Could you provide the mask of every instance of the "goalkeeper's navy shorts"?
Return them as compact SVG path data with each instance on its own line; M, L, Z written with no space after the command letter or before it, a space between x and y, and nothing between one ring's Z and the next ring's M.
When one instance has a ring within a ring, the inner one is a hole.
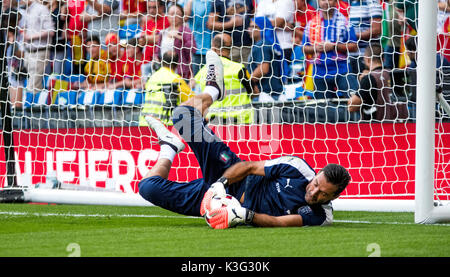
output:
M174 126L178 131L181 136L187 143L194 153L202 171L203 178L184 183L170 181L157 176L144 179L139 184L139 192L142 197L153 204L177 213L195 216L200 216L200 205L204 195L212 183L221 177L226 169L241 160L227 145L220 140L206 124L200 112L192 107L184 106L180 106L173 110L173 120ZM241 186L242 181L229 187L227 193L232 195L239 200L244 191L244 186Z

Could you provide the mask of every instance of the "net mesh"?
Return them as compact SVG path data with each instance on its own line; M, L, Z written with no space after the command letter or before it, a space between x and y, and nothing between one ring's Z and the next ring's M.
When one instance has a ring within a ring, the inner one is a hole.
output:
M274 158L284 155L296 155L304 159L317 171L329 163L338 163L349 169L353 181L343 193L344 198L414 199L416 73L415 68L415 49L417 21L417 1L337 1L267 0L245 1L211 1L197 0L165 1L117 0L19 1L2 1L1 49L6 61L3 71L2 96L8 94L9 114L4 110L2 116L2 144L4 149L12 149L3 138L12 133L17 183L22 186L96 190L110 190L136 193L140 181L157 160L159 147L155 133L145 126L142 114L156 114L163 119L177 105L202 91L204 79L202 75L206 51L214 49L234 62L226 67L228 99L217 106L219 112L209 117L211 129L243 160L257 160ZM450 127L448 113L437 103L436 108L436 134L435 191L436 199L449 200ZM440 0L438 8L438 87L448 102L450 92L449 19L446 1ZM169 178L181 182L201 178L201 171L192 151L188 148L176 157ZM166 82L169 75L157 72L174 65L172 73L178 75L176 85L165 91L154 87L155 82ZM5 186L8 179L6 151L0 152L0 186ZM8 119L12 120L12 131L6 128Z

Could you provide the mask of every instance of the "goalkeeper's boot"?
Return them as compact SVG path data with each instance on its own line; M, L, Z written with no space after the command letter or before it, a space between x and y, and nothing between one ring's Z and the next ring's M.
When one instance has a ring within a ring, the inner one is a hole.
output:
M216 52L209 50L206 54L206 65L207 71L206 82L206 86L212 86L218 89L219 92L218 101L223 100L226 94L224 83L224 71L222 62L220 58Z
M166 126L158 119L152 116L146 114L145 119L152 130L154 130L157 135L159 144L161 145L165 144L170 146L177 154L181 152L185 148L185 144L174 134L168 130Z

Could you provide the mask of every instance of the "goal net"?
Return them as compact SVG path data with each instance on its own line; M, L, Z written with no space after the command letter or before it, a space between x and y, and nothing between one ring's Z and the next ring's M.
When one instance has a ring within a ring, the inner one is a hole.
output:
M167 111L202 90L202 71L207 50L214 48L238 66L238 70L226 72L228 98L214 107L214 116L209 117L211 129L243 160L271 159L286 155L295 155L304 159L317 171L329 163L339 163L350 171L352 181L335 205L336 209L357 210L413 211L416 187L416 126L419 116L416 103L419 95L417 67L417 33L420 11L412 1L328 1L326 8L317 1L288 0L218 1L183 0L177 1L155 1L129 0L95 1L98 6L82 0L44 1L2 0L1 57L3 62L0 169L0 186L5 191L13 185L25 189L25 201L37 202L133 205L150 205L137 195L139 182L156 162L159 151L158 139L141 118L146 112L166 119L171 117ZM446 10L447 1L436 1L436 45L426 46L436 58L436 86L427 95L439 93L434 104L434 146L433 202L446 206L450 198L450 120L448 106L450 98L450 14ZM182 182L202 178L201 171L193 153L188 147L175 158L169 179ZM154 90L155 75L163 83L168 76L157 71L174 64L172 71L183 82L159 91Z

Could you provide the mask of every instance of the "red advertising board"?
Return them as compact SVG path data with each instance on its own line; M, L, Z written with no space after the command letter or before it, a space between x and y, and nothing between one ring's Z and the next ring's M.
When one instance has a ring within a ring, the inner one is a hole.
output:
M415 124L358 124L279 124L251 126L211 126L217 135L243 160L257 160L274 158L284 155L295 155L303 158L317 171L328 163L338 163L349 169L353 180L345 192L346 195L379 196L402 198L411 198L414 191L415 135ZM71 184L104 187L112 183L116 188L126 192L137 192L139 182L157 159L159 147L155 135L146 127L114 128L25 130L14 131L14 141L16 146L17 162L16 168L20 171L19 179L33 183L45 183L48 171L54 171L60 181ZM169 179L179 181L187 181L202 177L199 167L191 148L187 147L175 159ZM443 164L449 164L450 148L450 124L446 123L439 128L443 135L437 137L436 141L440 154L436 159ZM6 172L4 158L4 151L0 151L0 186L4 185ZM445 170L437 170L436 177L441 182L446 182Z

